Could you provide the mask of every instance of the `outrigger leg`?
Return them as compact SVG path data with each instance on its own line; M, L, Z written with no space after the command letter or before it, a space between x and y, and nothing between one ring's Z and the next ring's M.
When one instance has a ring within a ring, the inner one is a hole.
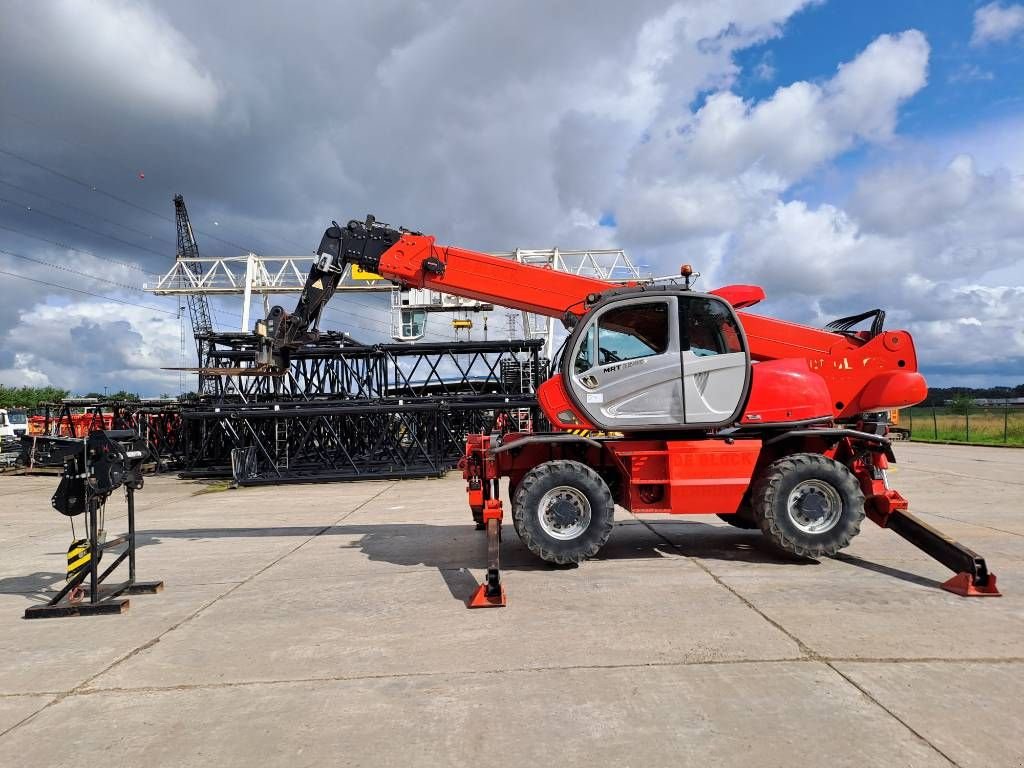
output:
M467 604L469 608L503 607L507 604L505 592L500 573L500 548L502 512L501 500L497 496L497 490L495 487L493 496L485 501L483 512L483 522L486 528L487 540L488 564L485 582L479 586ZM487 482L497 485L496 479Z
M906 500L895 491L889 491L883 496L875 496L875 503L867 506L867 516L880 526L892 530L921 550L954 572L954 576L941 585L943 589L965 597L1002 596L996 586L996 575L989 572L983 557L909 513Z

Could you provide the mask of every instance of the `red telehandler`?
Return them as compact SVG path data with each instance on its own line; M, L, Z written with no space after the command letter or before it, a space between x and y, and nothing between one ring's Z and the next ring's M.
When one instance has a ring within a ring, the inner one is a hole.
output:
M684 266L681 283L618 284L529 265L457 247L437 245L432 236L380 224L372 218L326 229L295 313L276 306L255 330L262 337L259 362L266 370L285 371L291 350L313 337L321 313L349 263L406 286L430 289L561 319L569 332L554 374L537 389L540 406L557 432L470 435L462 465L474 521L488 536L488 575L469 604L473 607L505 605L498 553L503 512L498 480L508 478L513 527L529 550L548 563L575 563L597 554L611 535L616 504L633 513L714 514L739 528L758 528L780 549L804 557L832 556L849 544L865 516L902 536L957 574L941 586L963 596L998 595L996 580L981 557L908 513L908 501L889 485L885 469L895 460L884 422L868 419L867 414L914 405L928 394L909 332L884 329L881 309L837 320L823 330L746 312L766 296L760 286L730 285L702 294L691 289L692 271ZM852 330L870 320L868 330Z

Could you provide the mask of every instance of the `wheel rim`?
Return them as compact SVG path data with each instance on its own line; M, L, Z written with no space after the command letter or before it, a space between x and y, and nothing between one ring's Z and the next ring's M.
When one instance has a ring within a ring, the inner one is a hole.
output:
M577 538L585 532L590 525L591 519L591 505L585 494L572 486L558 486L543 494L538 507L538 521L543 531L549 536L558 540L569 540Z
M787 505L788 514L795 527L808 534L822 534L834 528L841 518L843 510L842 500L834 487L826 482L814 478L798 483L789 494Z

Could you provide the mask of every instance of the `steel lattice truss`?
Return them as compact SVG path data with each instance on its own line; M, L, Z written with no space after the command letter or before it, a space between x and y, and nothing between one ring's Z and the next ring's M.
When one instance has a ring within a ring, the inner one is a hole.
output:
M434 476L453 468L463 453L467 433L534 428L539 415L534 389L546 376L546 363L539 357L540 341L359 345L343 334L327 334L293 353L289 371L283 376L251 375L254 337L242 334L211 334L212 364L223 371L215 383L215 395L183 407L184 477L232 476L240 484Z
M324 333L317 342L309 344L292 354L290 369L285 376L254 375L255 342L253 336L246 334L212 334L205 337L213 346L210 365L223 371L213 388L220 399L236 396L245 402L282 398L306 399L326 396L361 399L435 397L454 397L472 395L532 393L537 375L530 373L524 381L522 370L547 375L538 356L541 343L536 341L448 342L405 344L359 345L344 333Z

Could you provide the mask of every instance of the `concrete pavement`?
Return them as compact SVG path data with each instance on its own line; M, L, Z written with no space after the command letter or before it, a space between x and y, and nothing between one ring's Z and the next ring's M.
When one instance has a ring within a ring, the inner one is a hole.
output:
M532 558L507 526L503 552L509 608L469 612L462 605L484 573L484 539L469 523L461 479L254 488L211 492L206 485L152 477L138 496L141 579L164 579L164 593L134 597L124 616L25 621L22 612L60 584L70 525L48 505L56 478L0 477L0 766L79 766L94 759L110 766L369 765L1019 766L1024 765L1024 552L1024 450L902 445L892 483L911 499L912 510L986 556L1005 597L967 601L936 588L950 574L901 539L868 523L842 558L815 562L780 555L755 532L738 531L714 519L632 518L623 512L602 557L576 568L554 568ZM116 534L125 523L121 499L109 504L107 529Z

